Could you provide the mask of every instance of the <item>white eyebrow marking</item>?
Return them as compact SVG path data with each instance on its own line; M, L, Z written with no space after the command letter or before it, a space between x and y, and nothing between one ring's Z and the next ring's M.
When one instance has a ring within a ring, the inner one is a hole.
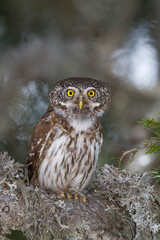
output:
M87 91L92 89L95 90L95 88L93 87L89 87L85 89L87 90Z
M68 89L72 89L76 91L78 88L72 87L67 87L67 91Z

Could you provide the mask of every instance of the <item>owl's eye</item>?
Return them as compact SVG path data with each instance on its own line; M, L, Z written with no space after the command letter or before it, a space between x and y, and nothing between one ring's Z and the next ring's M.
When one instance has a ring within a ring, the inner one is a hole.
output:
M67 96L69 97L73 97L74 93L74 91L70 89L71 90L67 90Z
M91 90L89 91L88 92L88 96L90 97L94 97L95 95L95 90Z

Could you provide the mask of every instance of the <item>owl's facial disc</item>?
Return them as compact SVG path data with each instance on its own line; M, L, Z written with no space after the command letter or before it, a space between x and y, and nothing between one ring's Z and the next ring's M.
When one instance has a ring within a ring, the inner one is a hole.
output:
M96 112L94 111L95 109L96 108L100 106L100 104L95 97L96 93L97 94L95 89L90 87L85 89L71 87L66 90L67 94L67 96L70 96L67 100L66 102L62 102L61 104L66 107L66 110L68 114L68 118L81 119L96 118L97 116Z
M51 105L56 113L68 119L68 121L75 119L95 119L102 116L105 111L108 107L110 103L110 92L109 88L105 82L103 81L87 78L70 78L59 81L57 84L55 84L50 94Z

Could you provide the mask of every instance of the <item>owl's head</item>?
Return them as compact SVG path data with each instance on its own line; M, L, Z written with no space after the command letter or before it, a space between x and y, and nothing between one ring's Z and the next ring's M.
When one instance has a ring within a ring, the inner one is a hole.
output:
M69 119L87 119L96 118L102 116L105 111L109 106L111 99L110 90L106 82L89 78L68 78L70 79L65 79L58 82L54 85L50 93L50 97L51 105L56 113L68 118Z

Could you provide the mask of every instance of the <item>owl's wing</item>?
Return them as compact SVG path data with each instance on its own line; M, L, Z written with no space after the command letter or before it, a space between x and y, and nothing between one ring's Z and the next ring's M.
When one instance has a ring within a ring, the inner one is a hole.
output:
M34 178L36 179L36 175L38 174L38 169L41 162L42 157L43 153L43 148L45 141L46 143L46 138L49 131L53 128L54 122L54 113L51 107L49 107L46 112L39 120L33 129L30 137L29 150L28 156L27 157L28 171L29 179L31 180L34 174Z

